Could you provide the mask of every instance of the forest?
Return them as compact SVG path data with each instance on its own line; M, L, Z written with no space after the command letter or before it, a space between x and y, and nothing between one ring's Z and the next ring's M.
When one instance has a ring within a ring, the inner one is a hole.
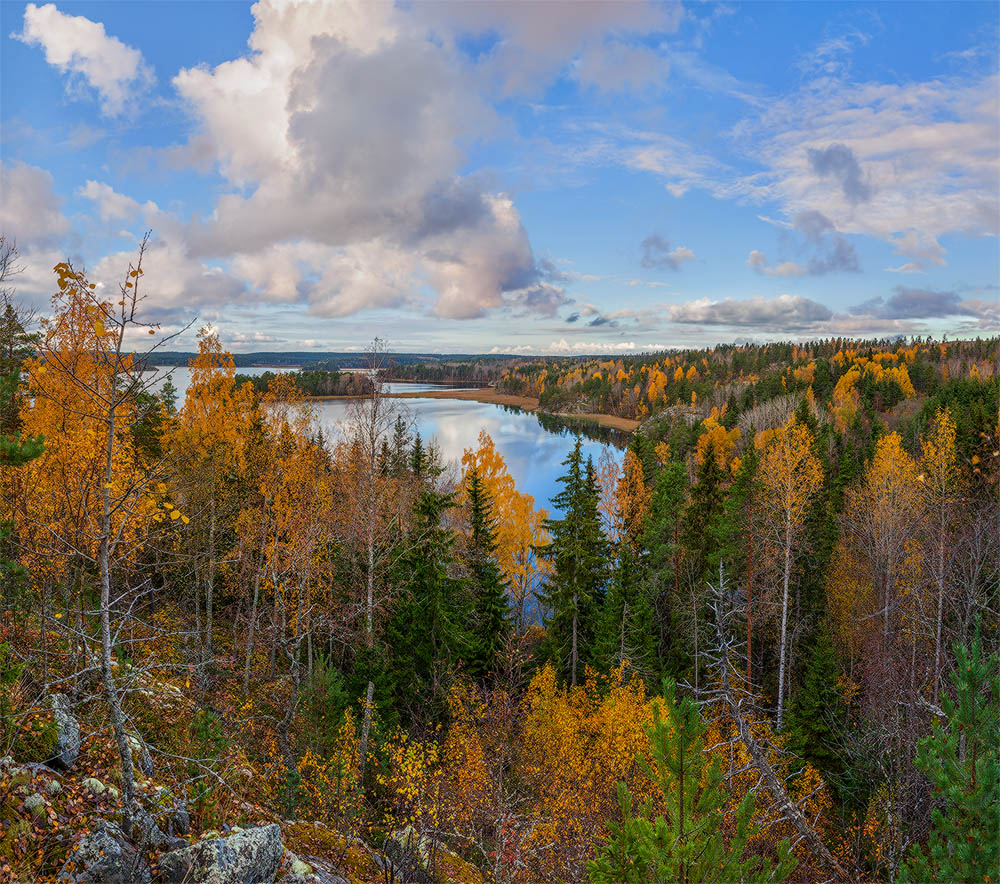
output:
M0 336L0 882L494 882L498 884L690 882L985 882L998 880L1000 821L1000 340L845 340L730 346L625 357L448 362L409 369L420 379L494 380L499 389L537 398L549 411L607 413L641 420L620 457L584 458L579 438L563 465L556 497L537 501L519 489L487 433L456 463L446 463L383 389L379 347L371 349L372 383L336 391L357 393L345 432L332 439L317 428L306 385L285 373L245 381L214 330L203 328L185 395L156 390L143 370L173 339L147 320L141 248L111 297L68 262L55 265L51 308L36 322L6 278Z

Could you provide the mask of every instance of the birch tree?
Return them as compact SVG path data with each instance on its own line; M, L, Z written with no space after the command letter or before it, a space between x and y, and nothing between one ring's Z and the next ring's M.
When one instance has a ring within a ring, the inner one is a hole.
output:
M793 417L772 437L763 457L760 469L763 503L770 542L779 555L781 574L781 613L777 718L777 731L782 728L785 697L787 636L789 589L795 547L800 535L810 499L822 484L822 472L819 462L812 452L813 437L808 428Z

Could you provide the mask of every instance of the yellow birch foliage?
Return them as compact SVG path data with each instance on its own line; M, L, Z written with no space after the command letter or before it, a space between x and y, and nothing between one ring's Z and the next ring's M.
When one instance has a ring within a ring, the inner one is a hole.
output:
M646 485L641 459L629 448L624 455L621 475L616 486L616 535L613 539L623 539L637 549L650 511L651 491Z
M533 496L518 492L502 456L497 450L491 437L483 429L479 436L479 446L476 450L468 449L462 455L463 479L470 469L475 468L490 496L496 529L497 555L498 564L508 581L514 600L515 611L521 610L542 578L551 570L551 564L546 560L535 557L533 547L547 544L551 540L543 524L549 513L543 508L536 509Z
M711 444L718 464L723 467L727 466L741 437L741 432L738 427L728 430L714 418L709 417L702 423L703 431L698 440L695 453L696 461L700 464L704 462L705 453Z
M21 500L15 510L18 534L28 551L25 563L37 575L62 576L69 560L96 559L97 547L96 525L100 522L106 453L106 398L111 398L112 373L109 359L104 357L112 343L108 339L115 311L111 303L96 298L92 284L65 263L55 266L59 289L52 299L53 316L43 321L39 356L26 360L25 371L30 378L30 396L25 397L21 418L25 435L46 437L44 453L18 471ZM157 512L157 502L138 497L134 489L143 487L143 468L129 432L115 433L112 487L112 533L124 531L125 547L133 548L147 518ZM124 428L137 421L134 399L127 397L114 415L117 425ZM124 371L131 371L131 357L125 357Z

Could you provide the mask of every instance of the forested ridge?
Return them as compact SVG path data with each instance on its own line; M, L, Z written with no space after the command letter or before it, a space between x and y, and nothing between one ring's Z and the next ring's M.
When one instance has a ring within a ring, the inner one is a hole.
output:
M995 882L1000 861L1000 629L1000 341L905 340L749 345L598 360L509 360L479 369L421 364L413 377L490 380L553 411L603 412L643 420L621 457L585 458L579 440L567 456L553 501L537 501L517 488L494 441L484 432L458 464L447 464L381 388L379 347L342 436L320 433L301 380L277 373L262 390L243 380L214 330L203 328L183 400L142 371L172 339L146 321L141 250L111 299L68 263L56 265L51 310L35 324L8 287L0 327L0 471L4 525L0 549L0 881L524 882Z

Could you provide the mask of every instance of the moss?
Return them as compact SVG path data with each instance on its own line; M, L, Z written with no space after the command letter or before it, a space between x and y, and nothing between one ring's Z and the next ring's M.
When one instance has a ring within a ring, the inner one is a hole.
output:
M455 854L440 847L435 857L435 878L438 884L484 884L485 880L483 873L474 865Z
M52 711L47 711L40 714L36 713L29 716L18 733L12 747L11 753L17 761L43 762L52 758L55 754L58 742L58 730Z
M361 846L352 843L344 836L324 826L301 822L296 822L284 828L284 841L287 848L298 854L317 856L338 866L338 872L352 881L362 881L381 880L382 874L369 855Z

